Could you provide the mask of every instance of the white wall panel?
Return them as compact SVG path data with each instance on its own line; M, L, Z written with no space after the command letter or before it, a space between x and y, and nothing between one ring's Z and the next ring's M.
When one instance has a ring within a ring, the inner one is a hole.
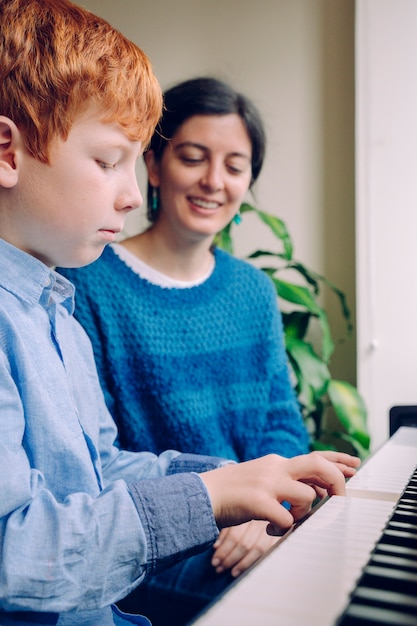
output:
M356 7L356 178L357 194L356 201L358 380L358 385L366 400L374 449L388 436L388 414L390 407L396 404L417 404L417 78L417 2L413 0L357 0Z

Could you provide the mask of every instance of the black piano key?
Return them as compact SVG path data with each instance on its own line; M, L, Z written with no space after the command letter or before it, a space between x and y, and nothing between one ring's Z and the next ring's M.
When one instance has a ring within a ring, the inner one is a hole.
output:
M376 547L374 553L377 554L385 554L396 555L405 557L409 559L417 560L417 549L414 549L399 545L383 543L379 543Z
M408 518L408 521L412 523L416 523L417 513L417 501L415 505L406 504L406 503L400 505L395 509L394 516L395 520L398 516L399 520L403 515L405 519Z
M400 520L405 518L397 518L391 520L387 527L389 529L404 531L406 531L410 533L415 533L413 534L417 535L417 524L413 524L408 522L409 521L402 521Z
M404 497L399 504L400 507L407 507L411 510L414 510L414 512L417 508L417 498L412 499Z
M368 565L365 569L361 578L361 584L366 586L412 594L417 592L417 574L406 570L401 570L393 568Z
M407 489L404 491L403 498L410 502L414 502L415 503L417 499L417 489L413 489Z
M417 469L410 480L385 527L383 532L350 598L349 604L337 622L337 626L371 626L379 625L402 626L417 625Z
M398 607L401 607L401 611L415 615L417 615L417 597L414 595L407 594L400 592L395 592L363 586L357 588L352 598L352 602L359 604L364 604L370 606L375 606L386 609L398 611Z
M403 506L397 506L394 512L392 517L392 521L396 520L403 521L412 525L417 525L417 501L415 506L408 505L404 504Z
M401 556L383 553L374 553L369 563L373 565L385 567L398 569L414 573L417 575L417 559L409 558L406 556Z
M338 623L338 626L373 626L377 625L384 626L416 626L416 615L408 614L400 610L392 610L384 608L366 606L366 605L355 604L350 604L342 618Z
M381 543L400 545L406 547L413 549L417 549L417 537L415 534L394 529L390 528L386 528L381 538Z

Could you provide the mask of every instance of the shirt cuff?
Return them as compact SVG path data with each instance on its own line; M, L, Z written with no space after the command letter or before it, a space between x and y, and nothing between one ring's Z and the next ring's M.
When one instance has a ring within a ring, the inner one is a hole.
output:
M144 529L147 541L147 575L153 574L181 560L206 549L216 540L219 532L213 513L209 496L204 483L197 474L184 469L178 471L187 472L155 479L146 479L127 485L136 507ZM204 471L200 464L200 471Z
M197 472L199 473L222 467L229 464L235 463L235 461L226 459L222 457L217 457L186 453L182 453L172 459L167 469L167 475L169 475L184 472Z

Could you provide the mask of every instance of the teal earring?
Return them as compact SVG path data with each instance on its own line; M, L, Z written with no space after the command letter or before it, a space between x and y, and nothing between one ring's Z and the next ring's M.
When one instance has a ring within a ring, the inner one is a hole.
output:
M237 225L239 225L241 223L242 219L240 212L240 209L235 215L233 218L233 222Z
M156 187L153 187L152 192L152 211L154 211L154 212L158 210L159 200L158 195L158 191Z

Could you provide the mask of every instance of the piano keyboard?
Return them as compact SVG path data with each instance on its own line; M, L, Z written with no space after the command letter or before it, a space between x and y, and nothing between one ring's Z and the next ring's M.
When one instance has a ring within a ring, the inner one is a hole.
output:
M287 533L281 541L191 624L198 626L279 626L367 626L385 624L396 626L417 625L417 514L416 510L417 496L416 480L412 477L417 465L417 428L401 428L368 460L348 483L346 497L332 496L302 523Z
M337 624L341 626L361 626L374 624L389 624L393 626L417 625L417 469L411 478L373 551L351 596L348 607Z

